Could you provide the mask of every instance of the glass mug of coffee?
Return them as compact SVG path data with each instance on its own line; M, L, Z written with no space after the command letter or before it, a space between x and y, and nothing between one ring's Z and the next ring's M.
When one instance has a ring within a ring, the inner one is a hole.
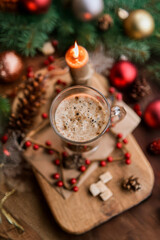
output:
M115 106L111 108L108 100L97 90L91 87L77 85L72 87L67 88L57 95L53 101L50 110L50 121L53 128L56 134L61 138L64 148L70 153L76 153L80 154L91 151L96 150L98 147L99 141L103 135L109 127L111 123L117 122L124 118L126 113L123 107Z

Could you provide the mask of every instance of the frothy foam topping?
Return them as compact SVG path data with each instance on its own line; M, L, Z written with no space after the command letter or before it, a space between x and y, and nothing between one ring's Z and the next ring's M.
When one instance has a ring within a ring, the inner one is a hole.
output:
M55 119L56 127L59 133L63 136L69 140L80 142L88 141L96 137L103 131L106 126L108 122L109 117L109 113L107 112L106 111L102 105L97 99L86 94L81 93L79 94L75 94L68 97L63 100L62 101L58 106L55 115Z

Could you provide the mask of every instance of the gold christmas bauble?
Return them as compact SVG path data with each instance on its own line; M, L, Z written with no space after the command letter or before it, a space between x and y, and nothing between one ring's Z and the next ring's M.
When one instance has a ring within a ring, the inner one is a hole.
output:
M155 25L154 20L150 13L144 10L140 9L139 10L135 10L130 13L128 17L124 20L124 27L126 34L130 37L134 39L141 39L149 36L153 33Z

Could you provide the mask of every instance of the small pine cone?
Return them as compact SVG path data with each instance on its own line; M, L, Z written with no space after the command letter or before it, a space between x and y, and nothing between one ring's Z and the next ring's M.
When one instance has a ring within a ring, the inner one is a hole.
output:
M148 146L150 152L155 155L160 155L160 138L153 141L153 142L149 144L149 148Z
M21 131L19 132L23 133L27 132L33 125L34 123L34 118L39 114L39 110L42 105L44 102L44 98L45 90L44 92L45 86L45 77L41 75L36 76L38 77L33 78L29 78L27 82L26 83L26 87L22 90L23 96L18 99L19 103L17 104L17 108L16 113L11 115L9 123L9 126L10 130L15 131Z
M140 183L138 182L138 178L136 178L132 176L128 178L124 180L123 180L122 184L122 188L129 191L136 191L140 189L141 187Z
M79 154L72 154L74 155L70 155L68 156L63 158L63 163L64 167L70 169L74 169L78 168L84 164L85 162L85 158L81 157L83 156Z
M151 93L151 89L150 86L146 80L144 76L140 77L139 76L133 85L130 96L131 96L131 98L137 101L138 100L139 100L148 95Z
M0 10L5 11L17 11L19 2L21 0L0 0Z
M113 20L109 14L104 14L103 16L98 19L98 28L103 31L105 31L109 29L113 23Z

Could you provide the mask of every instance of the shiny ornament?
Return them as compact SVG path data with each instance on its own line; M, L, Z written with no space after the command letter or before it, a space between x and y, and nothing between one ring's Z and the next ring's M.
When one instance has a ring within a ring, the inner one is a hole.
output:
M21 0L21 4L24 9L28 12L34 14L39 14L46 13L49 8L51 4L51 0Z
M130 38L137 39L142 39L149 36L153 33L155 26L154 20L150 13L144 10L140 9L139 10L135 10L130 13L128 17L124 20L124 28L126 33Z
M147 125L152 128L160 128L160 99L158 99L154 101L149 104L146 109L144 113L144 120Z
M23 69L23 65L21 57L18 55L13 51L6 51L1 53L0 54L0 83L10 83L18 80L21 74Z
M94 19L98 17L102 12L104 8L104 4L103 0L73 0L72 3L72 7L76 17L81 20L84 21L89 21Z
M116 63L115 63L112 68L110 72L110 78L111 84L115 86L117 88L122 88L126 87L132 83L136 78L137 74L137 70L136 68L131 62L127 61L120 61Z

